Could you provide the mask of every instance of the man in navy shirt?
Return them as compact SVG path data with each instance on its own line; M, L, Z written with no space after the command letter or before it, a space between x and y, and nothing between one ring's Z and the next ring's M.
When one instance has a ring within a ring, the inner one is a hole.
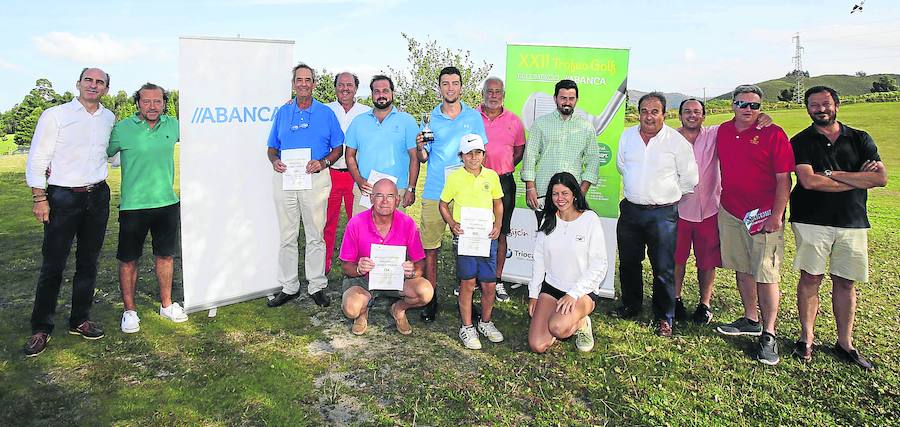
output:
M300 287L298 269L298 238L300 221L302 220L305 236L305 275L309 282L308 293L317 305L326 307L331 303L324 291L328 283L324 268L326 251L323 235L328 199L331 187L331 178L327 170L341 155L344 136L337 118L331 109L313 98L312 94L316 84L314 70L303 62L293 68L292 86L296 94L295 100L279 109L274 118L267 145L267 156L274 169L274 196L280 229L279 270L277 278L283 290L267 303L269 307L277 307L298 296ZM311 188L295 190L283 188L283 174L289 167L282 160L286 150L309 150L309 159L303 172L311 175Z

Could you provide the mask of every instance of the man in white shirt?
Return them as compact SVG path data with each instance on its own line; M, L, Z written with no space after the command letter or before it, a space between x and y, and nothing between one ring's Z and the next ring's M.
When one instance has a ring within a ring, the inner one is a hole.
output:
M109 75L100 69L87 68L82 71L76 84L79 96L70 102L47 109L39 118L33 137L26 166L26 180L33 193L33 212L37 220L44 224L43 259L35 293L35 299L31 320L32 334L25 347L26 356L36 356L44 350L53 331L57 302L64 271L73 240L77 240L75 272L72 282L72 299L68 333L92 340L102 338L104 333L89 317L97 273L98 259L105 235L109 211L110 192L105 180L108 173L106 150L110 134L115 122L115 115L100 104L100 98L108 92Z
M326 246L325 269L326 276L331 267L337 228L339 220L342 202L348 220L352 217L354 196L353 191L354 181L348 169L345 159L345 152L342 151L342 156L331 165L329 170L332 182L331 192L328 198L324 236ZM359 80L355 74L348 72L343 72L336 75L334 82L337 100L326 104L335 114L340 124L342 131L346 134L350 124L355 117L372 109L355 101Z
M658 335L671 337L675 303L674 280L674 254L678 214L677 203L684 194L691 193L698 182L698 169L690 143L674 129L664 124L666 99L660 92L650 92L639 99L640 124L626 130L620 138L616 165L623 178L624 198L620 204L620 216L617 227L622 305L613 314L624 319L640 315L643 297L642 264L646 251L649 257L653 273L652 307Z

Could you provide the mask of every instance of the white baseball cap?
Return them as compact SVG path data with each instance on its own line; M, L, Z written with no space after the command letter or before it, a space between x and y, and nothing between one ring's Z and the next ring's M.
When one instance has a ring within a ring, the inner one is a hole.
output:
M476 134L467 134L462 137L459 148L460 153L465 154L477 149L484 151L485 147L483 140L481 136Z

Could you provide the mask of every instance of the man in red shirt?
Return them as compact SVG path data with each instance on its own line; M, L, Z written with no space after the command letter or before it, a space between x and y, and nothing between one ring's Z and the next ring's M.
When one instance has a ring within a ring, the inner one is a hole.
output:
M726 335L743 335L760 336L757 360L769 366L779 362L775 337L775 327L779 304L780 265L783 257L784 239L784 215L791 188L790 174L794 169L794 155L787 136L781 128L774 125L759 130L756 125L761 106L762 92L759 87L751 85L737 86L733 94L734 119L720 125L717 135L717 145L721 171L721 208L717 214L723 267L734 270L744 310L744 316L731 323L717 327L717 331ZM757 302L760 308L761 318L757 312Z

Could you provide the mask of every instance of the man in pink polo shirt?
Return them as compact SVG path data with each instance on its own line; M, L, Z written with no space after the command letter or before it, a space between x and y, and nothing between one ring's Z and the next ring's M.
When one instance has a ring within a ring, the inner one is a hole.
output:
M359 336L366 332L369 303L374 296L368 289L368 274L376 266L371 257L371 246L375 244L406 247L406 261L402 264L405 280L402 292L372 291L401 298L392 305L390 310L399 332L405 336L412 332L406 314L407 309L423 306L432 300L433 294L433 287L423 276L425 254L420 235L414 220L397 209L400 199L396 185L388 179L383 179L376 182L369 197L372 203L372 208L357 214L349 221L345 229L340 254L342 269L346 277L343 283L342 310L346 317L354 320L351 332Z
M496 277L496 301L504 302L510 300L501 277L505 263L507 250L507 236L510 231L511 218L515 207L516 185L513 173L516 167L521 161L524 155L525 141L524 127L519 117L504 108L505 91L503 82L500 78L492 76L485 81L482 91L483 103L476 109L481 113L489 143L486 147L484 166L495 171L498 175L503 193L503 213L501 231L498 241ZM512 285L517 288L520 284Z
M705 119L705 106L703 102L693 98L682 100L679 109L679 115L682 125L678 130L692 145L699 172L699 182L692 193L684 195L677 206L679 214L675 255L675 319L679 321L688 319L682 299L682 294L686 265L692 246L695 254L700 300L691 318L695 324L707 324L712 320L711 301L716 268L722 266L717 217L719 207L721 188L719 161L716 145L717 125L706 127L702 126ZM756 128L768 127L772 121L770 116L760 112Z
M759 87L751 85L737 86L733 94L734 119L720 125L717 134L717 148L720 161L722 193L718 219L723 267L735 270L737 284L744 310L744 316L729 324L717 326L717 331L726 335L744 335L759 336L759 349L756 359L769 366L779 363L775 334L775 327L779 304L780 267L784 248L784 214L790 193L791 183L790 173L794 170L794 156L789 140L782 129L775 125L760 129L755 126L761 106L762 92ZM759 232L744 224L763 217ZM757 313L757 303L762 317Z

